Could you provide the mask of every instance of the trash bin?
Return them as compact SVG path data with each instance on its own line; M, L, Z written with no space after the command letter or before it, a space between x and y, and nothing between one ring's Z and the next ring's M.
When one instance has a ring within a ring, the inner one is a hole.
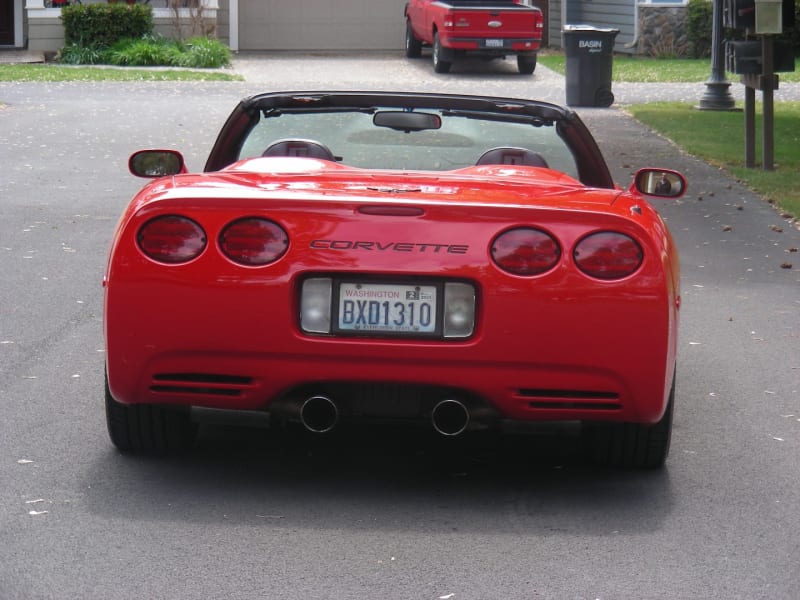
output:
M607 28L598 28L587 25L567 25L562 32L565 52L566 88L566 103L571 106L609 107L613 104L614 98L611 88L614 41L620 30Z

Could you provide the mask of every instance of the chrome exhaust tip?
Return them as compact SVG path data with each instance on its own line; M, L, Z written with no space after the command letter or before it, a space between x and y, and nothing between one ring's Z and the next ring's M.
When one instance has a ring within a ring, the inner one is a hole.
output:
M437 403L432 410L431 417L432 424L435 430L443 436L452 437L459 435L467 429L470 421L470 414L465 404L457 400L451 399L446 399Z
M338 408L333 400L326 396L317 395L310 397L303 402L300 411L300 420L303 426L309 431L315 433L326 433L332 430L338 422L339 418L339 412Z

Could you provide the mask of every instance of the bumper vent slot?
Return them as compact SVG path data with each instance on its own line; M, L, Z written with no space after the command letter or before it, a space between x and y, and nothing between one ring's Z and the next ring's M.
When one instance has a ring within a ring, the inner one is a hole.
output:
M250 377L241 376L197 373L171 373L167 374L155 374L149 390L156 393L207 395L225 397L239 397L248 389L252 387L254 379Z
M591 410L601 411L620 410L619 393L601 391L569 390L525 389L519 389L518 394L522 397L528 399L528 403L531 408L540 409L573 410L578 410L582 411Z

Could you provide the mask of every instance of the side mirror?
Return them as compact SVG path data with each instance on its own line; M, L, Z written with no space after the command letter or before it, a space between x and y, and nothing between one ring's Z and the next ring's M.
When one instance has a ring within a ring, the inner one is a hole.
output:
M129 159L129 169L132 174L139 177L152 178L173 175L186 172L184 159L181 153L173 150L142 150L134 153Z
M631 189L645 195L666 198L678 198L684 195L688 187L687 179L677 171L672 170L651 168L637 170Z

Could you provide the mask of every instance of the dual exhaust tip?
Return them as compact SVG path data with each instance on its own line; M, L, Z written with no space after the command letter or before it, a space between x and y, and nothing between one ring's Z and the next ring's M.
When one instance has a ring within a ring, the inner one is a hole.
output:
M340 412L338 406L330 397L322 395L314 395L303 401L300 407L299 417L302 425L310 432L322 434L332 431L338 423L340 416ZM435 431L444 436L449 437L457 436L466 431L470 423L470 411L463 402L453 399L445 399L436 403L431 412L431 422Z

